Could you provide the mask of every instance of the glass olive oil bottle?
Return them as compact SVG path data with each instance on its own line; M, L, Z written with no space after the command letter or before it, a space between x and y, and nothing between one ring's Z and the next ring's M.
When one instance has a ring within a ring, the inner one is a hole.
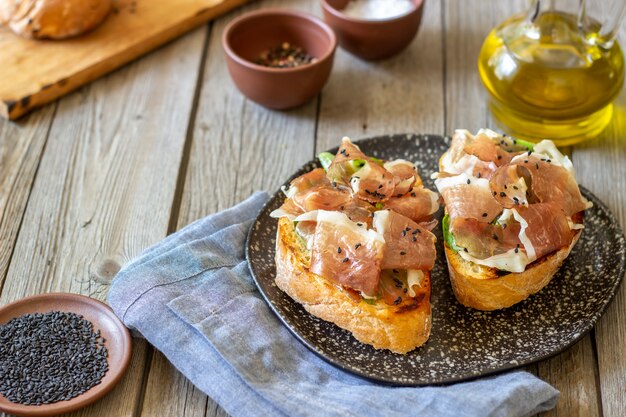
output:
M603 32L601 25L584 15L584 9L579 14L571 14L550 9L542 11L538 0L529 14L513 16L496 27L486 38L479 56L478 65L480 76L491 96L490 109L497 122L513 136L536 141L545 138L553 139L557 145L570 145L596 136L606 127L612 116L612 103L622 88L624 77L624 60L622 52L612 33Z

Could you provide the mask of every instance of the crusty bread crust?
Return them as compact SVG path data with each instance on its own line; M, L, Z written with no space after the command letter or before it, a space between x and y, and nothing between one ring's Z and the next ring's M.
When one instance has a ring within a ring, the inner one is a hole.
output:
M547 285L567 257L579 238L582 230L578 230L570 245L541 258L528 266L524 272L499 275L497 269L484 266L465 260L455 251L444 244L450 279L454 293L458 301L465 306L487 311L500 309L509 307L525 299L529 296L539 291Z
M276 248L276 285L312 314L351 332L356 339L377 349L387 349L396 353L404 354L425 343L429 337L431 325L430 288L430 274L425 272L427 287L426 296L418 303L391 306L381 301L370 304L355 296L324 278L309 271L310 261L303 245L295 232L293 223L285 218L280 218L278 225Z
M27 38L40 39L62 39L79 35L96 27L112 10L113 0L0 0L0 23L8 26L17 34Z

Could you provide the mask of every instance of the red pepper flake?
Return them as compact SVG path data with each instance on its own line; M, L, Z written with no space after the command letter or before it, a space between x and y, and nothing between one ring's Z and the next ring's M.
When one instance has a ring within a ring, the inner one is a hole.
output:
M256 64L273 68L293 68L312 63L317 61L317 59L306 52L303 48L291 45L286 41L279 46L271 48L261 53L255 61Z

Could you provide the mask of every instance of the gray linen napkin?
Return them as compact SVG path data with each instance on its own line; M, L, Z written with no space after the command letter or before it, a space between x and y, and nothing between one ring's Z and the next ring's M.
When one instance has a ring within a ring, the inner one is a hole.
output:
M118 273L109 292L108 301L118 316L132 329L138 332L159 350L189 379L233 416L348 416L361 417L421 415L438 416L525 416L555 407L559 391L529 373L519 371L479 380L447 386L414 388L381 386L340 370L325 362L296 340L271 312L254 285L243 254L246 235L255 216L268 198L267 193L256 193L239 205L195 222L150 248Z

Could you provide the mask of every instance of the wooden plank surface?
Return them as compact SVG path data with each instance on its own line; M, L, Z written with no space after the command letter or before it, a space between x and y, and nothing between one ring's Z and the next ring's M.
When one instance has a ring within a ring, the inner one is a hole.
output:
M251 4L216 21L212 26L205 63L197 112L192 128L192 137L183 192L181 197L180 212L176 223L178 229L197 219L229 207L246 198L256 190L274 191L299 167L313 157L317 99L297 109L286 112L279 112L268 110L248 100L237 91L228 74L223 57L221 37L226 24L235 17L247 11L258 9L260 4ZM215 402L200 392L175 370L162 354L155 352L152 359L141 417L179 416L191 417L228 415ZM292 7L311 12L317 12L317 3L304 0L269 0L262 3L262 7Z
M52 105L26 119L22 123L18 124L0 120L0 289L2 288L19 230L21 226L23 216L33 183L45 145L56 106Z
M200 63L206 30L202 28L159 51L63 99L59 104L29 201L0 299L3 303L36 293L59 291L79 293L102 299L116 269L139 253L147 246L163 238L167 232ZM147 348L146 342L136 339L131 367L121 383L106 399L82 410L74 415L132 416L141 399Z
M14 119L36 107L48 102L101 76L208 20L244 3L249 0L161 0L157 1L135 0L120 0L115 3L115 9L100 26L85 35L61 41L29 40L16 35L7 28L0 28L0 80L0 115L6 118Z
M616 114L606 131L596 140L575 148L573 155L578 180L606 204L616 217L623 231L626 227L626 91L624 90L616 102L615 110ZM620 417L626 415L626 286L623 282L613 301L595 329L595 338L599 371L598 376L601 392L601 406L605 417ZM622 27L622 39L626 39L626 28ZM602 279L602 276L590 276L589 279Z

